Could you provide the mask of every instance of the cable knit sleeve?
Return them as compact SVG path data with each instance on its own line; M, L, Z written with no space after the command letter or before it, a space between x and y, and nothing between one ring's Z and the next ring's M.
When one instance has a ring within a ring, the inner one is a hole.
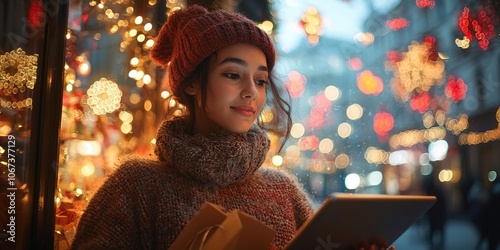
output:
M313 215L314 211L313 204L309 196L305 191L302 184L298 182L297 176L289 174L285 174L291 179L292 199L294 203L295 211L295 217L296 221L297 229L301 227L307 219L309 219Z
M261 170L269 176L273 176L273 179L286 187L286 193L290 196L288 197L292 202L294 213L295 223L297 227L296 229L300 228L304 223L308 219L313 215L314 211L313 203L307 193L304 189L303 185L299 182L296 176L290 173L274 169L266 168L262 167Z
M140 162L129 162L118 168L101 187L91 200L80 220L77 229L77 233L70 249L151 249L151 242L146 242L143 240L149 238L144 234L149 231L143 229L148 226L147 220L149 216L145 213L147 204L146 200L147 188L141 180L148 176L145 172Z

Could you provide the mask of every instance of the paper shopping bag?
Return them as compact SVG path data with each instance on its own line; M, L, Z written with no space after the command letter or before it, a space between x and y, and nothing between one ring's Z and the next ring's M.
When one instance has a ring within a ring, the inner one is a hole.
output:
M203 245L203 250L214 250L218 249L233 250L268 250L276 232L253 217L239 210L234 210L227 214L227 218L215 229L213 233Z
M222 208L206 201L181 232L169 249L174 250L241 250L250 249L254 250L263 249L268 249L276 233L276 232L249 215L239 210L234 210L227 214L222 211Z
M196 246L200 246L203 234L210 233L210 229L214 226L219 225L226 219L226 214L222 210L222 208L213 204L206 202L201 207L195 214L190 221L184 228L176 239L170 247L169 250L179 250L200 249Z

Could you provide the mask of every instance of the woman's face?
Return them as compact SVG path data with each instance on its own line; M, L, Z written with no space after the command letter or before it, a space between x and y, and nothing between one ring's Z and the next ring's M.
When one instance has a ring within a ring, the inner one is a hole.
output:
M203 109L201 103L201 89L198 83L186 89L186 93L194 95L197 101L195 109L195 115L194 132L199 134L208 135L213 132L223 129L237 133L246 133L257 118L266 100L266 86L269 74L265 56L261 49L254 45L243 43L232 45L217 51L216 59L211 63L206 90L206 113Z

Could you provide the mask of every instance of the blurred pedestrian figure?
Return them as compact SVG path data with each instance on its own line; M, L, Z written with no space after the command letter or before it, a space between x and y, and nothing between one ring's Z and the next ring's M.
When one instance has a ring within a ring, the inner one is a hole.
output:
M483 244L486 240L487 245L487 249L492 250L500 249L499 242L500 244L500 179L497 178L488 189L484 188L482 184L479 180L472 187L469 195L470 209L469 214L479 234L479 239L476 245L476 249L478 250L482 249Z
M496 178L490 187L487 200L484 209L484 217L483 215L484 223L484 230L483 228L484 237L487 241L488 249L491 250L495 250L500 249L500 186L500 179Z
M428 221L428 238L430 249L441 250L445 248L446 236L447 208L446 196L444 191L441 185L437 181L434 175L428 175L423 181L425 191L427 195L431 195L436 196L437 200L433 207L430 208L426 214L426 217Z

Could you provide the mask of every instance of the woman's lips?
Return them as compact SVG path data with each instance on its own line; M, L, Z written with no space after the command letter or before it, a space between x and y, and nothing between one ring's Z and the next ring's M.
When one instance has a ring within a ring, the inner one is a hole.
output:
M238 113L246 117L252 117L255 113L255 109L253 107L249 106L231 106L232 109Z

